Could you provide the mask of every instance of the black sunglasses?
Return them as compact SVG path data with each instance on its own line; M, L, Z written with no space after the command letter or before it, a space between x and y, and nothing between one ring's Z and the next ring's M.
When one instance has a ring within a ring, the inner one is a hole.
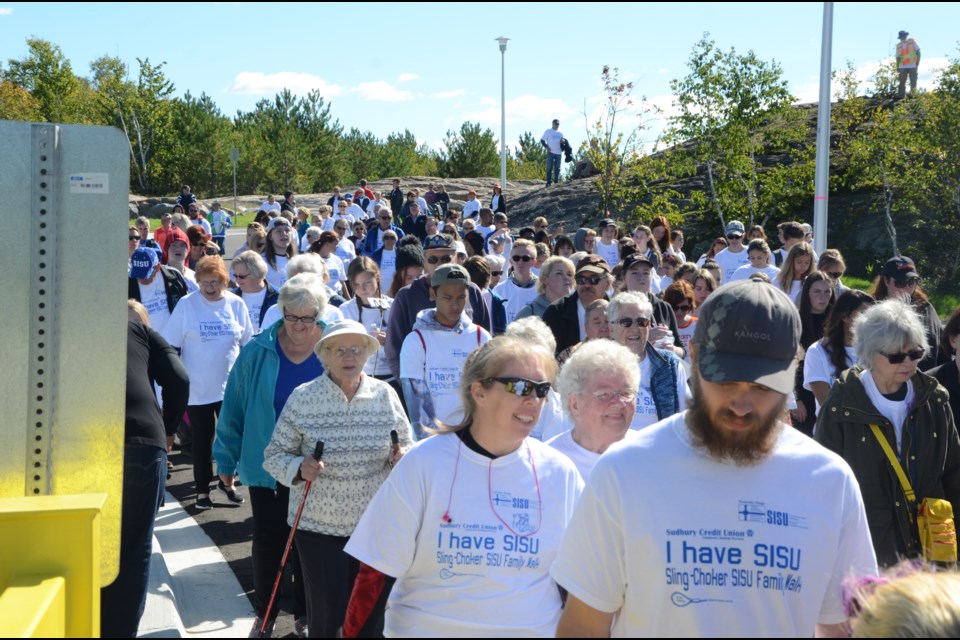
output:
M742 235L736 234L730 234L726 235L727 240L728 239L733 240L742 238Z
M502 276L503 271L502 270L500 271L492 271L491 274L493 276L498 277Z
M923 358L925 353L925 349L921 348L909 352L903 353L891 354L880 352L880 354L887 358L890 364L900 364L904 362L907 357L912 361L917 361Z
M684 305L673 306L674 310L682 312L687 312L691 310L693 306L689 305L686 304Z
M510 258L515 262L529 262L535 258L528 255L515 255Z
M484 382L498 382L504 385L507 392L520 397L528 397L535 391L537 399L543 399L551 389L551 382L536 382L521 378L515 377L489 377Z
M834 280L839 280L844 274L844 272L826 272L827 276Z
M637 317L639 318L621 318L616 321L619 325L625 328L631 328L635 322L639 328L648 327L650 324L650 318Z
M446 264L451 262L454 256L446 255L444 256L431 256L427 258L427 262L432 265L440 263Z
M577 284L582 285L595 285L600 284L600 282L605 279L601 276L577 276L575 280Z
M142 238L138 235L136 236L129 236L128 240L130 241L134 241L134 240L138 241Z

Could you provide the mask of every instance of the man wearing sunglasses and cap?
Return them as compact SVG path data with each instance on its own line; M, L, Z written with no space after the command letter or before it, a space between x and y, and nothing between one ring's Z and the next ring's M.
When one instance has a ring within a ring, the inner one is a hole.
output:
M644 429L634 440L607 451L594 468L567 529L550 574L569 594L556 637L696 637L718 635L741 637L840 635L846 621L842 588L845 579L878 574L861 493L851 468L840 458L781 421L793 388L801 326L798 312L784 293L760 280L752 279L723 285L704 302L691 344L692 400L686 411Z
M435 301L431 294L431 277L436 269L443 265L452 263L455 258L455 247L453 237L443 234L426 236L423 246L424 252L424 272L421 277L398 291L391 309L386 341L384 346L388 363L394 376L400 379L400 352L405 339L412 329L421 311L435 308ZM474 283L469 283L467 289L467 300L465 312L472 322L480 326L490 326L487 307L483 300L481 291Z
M557 354L585 339L586 308L596 300L605 298L607 291L614 281L606 260L595 254L588 254L577 263L575 275L576 288L574 292L551 303L544 312L543 319L553 333L557 343L556 348Z
M733 274L738 268L750 264L748 252L742 241L746 229L741 221L733 220L726 225L725 236L729 243L727 247L714 256L714 260L720 265L722 272L722 283L732 282Z
M412 427L419 440L426 435L424 428L436 428L436 419L447 425L457 425L463 420L463 409L460 397L460 379L467 357L481 345L492 338L486 330L472 322L465 310L471 279L466 269L458 264L446 264L435 269L430 277L430 292L436 308L422 311L403 342L400 355L400 378Z

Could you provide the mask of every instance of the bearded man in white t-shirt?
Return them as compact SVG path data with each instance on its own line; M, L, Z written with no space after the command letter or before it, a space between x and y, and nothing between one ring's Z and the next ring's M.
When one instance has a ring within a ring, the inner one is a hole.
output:
M859 485L846 461L780 421L793 388L801 325L798 313L784 293L758 280L745 280L722 286L703 303L691 347L693 400L689 410L642 430L634 440L610 450L596 463L563 540L550 575L570 593L557 630L557 637L691 637L840 636L846 622L841 586L846 579L877 575L877 566Z

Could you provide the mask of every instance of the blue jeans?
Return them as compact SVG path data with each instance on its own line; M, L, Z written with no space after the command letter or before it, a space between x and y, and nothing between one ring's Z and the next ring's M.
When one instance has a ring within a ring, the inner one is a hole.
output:
M154 527L157 512L164 498L167 467L167 452L157 446L126 444L124 449L120 563L119 574L114 582L101 590L101 637L135 638L144 609L148 584Z
M547 153L546 174L546 180L548 185L551 184L551 167L553 172L552 182L557 183L559 182L559 176L561 160L561 154L554 154L549 152Z

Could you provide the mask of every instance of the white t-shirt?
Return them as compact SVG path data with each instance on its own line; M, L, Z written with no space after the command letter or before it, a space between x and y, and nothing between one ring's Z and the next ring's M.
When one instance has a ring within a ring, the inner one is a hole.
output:
M286 272L286 268L289 258L285 255L275 255L275 259L277 268L275 270L267 260L265 255L262 256L267 265L266 281L279 290L287 280Z
M913 405L915 394L913 385L911 380L907 380L907 393L903 400L896 401L890 400L883 396L877 387L870 370L865 369L860 374L860 378L869 399L878 412L888 419L893 426L895 432L897 451L901 449L903 426L905 420Z
M590 473L602 454L591 451L583 447L574 440L572 428L548 440L547 444L551 446L568 457L574 463L585 482L589 480ZM628 429L622 441L613 444L610 448L618 446L623 442L629 442L634 440L639 432Z
M343 262L344 268L356 257L356 249L352 241L345 237L338 242L338 246L334 253Z
M190 268L185 266L182 274L186 281L188 293L191 293L199 291L199 287L196 281L195 272Z
M369 504L344 551L385 574L397 578L387 606L384 634L388 637L553 637L561 610L559 591L547 572L584 484L571 461L541 442L527 438L517 451L491 460L467 448L456 435L440 435L419 442L401 460Z
M267 289L265 286L260 292L249 294L241 291L241 296L248 310L251 324L253 328L254 335L259 334L262 329L260 325L260 314L266 295Z
M477 223L476 230L482 234L485 239L491 234L496 231L496 225L491 223L491 225L487 226L482 225Z
M385 332L389 321L390 308L393 299L386 297L373 301L377 306L363 307L361 316L358 298L355 297L343 304L338 308L345 319L361 322L371 336L375 329ZM364 372L372 376L383 376L391 373L386 357L383 344L376 353L369 357L364 367Z
M463 417L463 409L459 394L461 376L466 359L477 348L492 338L486 330L472 323L461 333L451 330L415 330L410 332L403 341L400 354L400 379L424 380L430 392L434 408L434 417L446 424L459 424Z
M725 280L725 282L729 282L748 279L755 273L761 272L766 274L770 278L771 284L781 271L776 267L772 265L768 265L762 269L758 269L749 264L747 264L736 269L730 280Z
M619 243L615 241L608 244L605 244L601 239L596 244L596 253L607 262L611 269L617 265L620 261L619 251L620 251Z
M335 291L340 291L340 282L346 280L346 270L342 259L336 254L332 253L326 258L322 258L326 266L329 276L328 286Z
M877 567L858 481L845 461L806 436L783 424L772 454L754 466L739 466L710 458L692 443L683 413L642 431L634 441L607 452L593 469L550 574L575 597L596 610L618 614L610 632L613 637L774 637L814 637L815 625L845 622L841 583L850 576L877 575Z
M813 392L811 382L823 382L832 387L836 379L834 366L830 359L830 355L818 340L807 349L804 360L804 373L803 388ZM853 366L856 362L855 348L848 346L845 349L845 369ZM815 400L817 416L821 407L819 402Z
M204 230L208 237L212 236L212 232L211 227L208 221L205 218L201 217L191 221L192 224L201 226Z
M545 442L565 431L573 426L567 423L563 410L560 396L552 387L547 395L537 424L531 432L529 437Z
M168 304L163 274L159 272L150 284L138 283L141 301L147 311L152 329L163 335L164 329L171 315Z
M721 251L714 256L714 260L720 265L722 272L722 283L729 283L737 269L742 266L749 265L749 257L747 248L744 246L740 252L734 253L728 248Z
M504 306L506 314L506 321L508 325L513 321L522 308L534 300L539 295L536 284L537 280L536 276L531 276L530 286L526 287L521 287L514 283L510 277L503 279L492 291L504 300Z
M561 142L563 138L563 134L558 130L556 130L551 127L545 131L541 138L541 140L547 144L550 153L557 155L561 154L562 151L561 146Z
M394 250L383 250L380 265L381 281L381 290L386 291L390 286L396 271L396 256L397 252L395 248Z
M582 341L586 336L585 330L586 314L586 309L581 302L578 296L577 305L578 318L580 333L580 340Z
M210 302L199 292L187 295L178 302L162 334L171 346L181 349L181 357L190 379L189 405L203 405L222 401L228 374L242 347L254 335L247 308L240 296L227 291L221 300Z
M259 210L271 211L275 211L279 213L281 210L281 206L279 202L270 203L267 201L265 201L260 205Z
M651 385L652 370L649 355L639 362L640 374L640 383L636 400L636 410L630 428L634 430L640 430L659 421L657 411L652 392ZM685 375L682 366L677 374L677 388L679 412L683 412L685 408L688 389Z
M803 282L802 280L794 280L791 284L790 291L788 295L794 303L795 305L799 306L799 300ZM779 271L772 284L782 291L780 274Z
M697 318L693 317L687 325L681 326L678 322L678 335L686 353L684 360L687 364L690 364L690 356L689 343L692 338L696 328Z
M478 216L479 210L481 207L481 202L477 199L473 199L475 200L470 200L465 203L462 210L462 218L465 219Z

